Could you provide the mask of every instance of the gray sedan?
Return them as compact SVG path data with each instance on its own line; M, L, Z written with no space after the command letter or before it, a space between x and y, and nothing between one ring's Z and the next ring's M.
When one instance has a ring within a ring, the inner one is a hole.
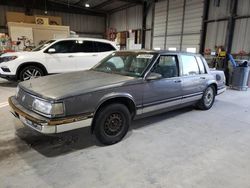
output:
M18 118L27 126L35 130L45 134L57 133L71 130L83 127L90 126L92 131L100 142L104 144L113 144L119 142L126 134L133 119L140 118L191 105L194 105L203 110L207 110L211 108L214 102L215 96L225 91L225 78L211 73L204 58L200 54L160 51L122 51L120 52L115 52L103 60L90 70L54 75L22 82L18 86L16 96L9 97L9 103L13 110L13 114Z

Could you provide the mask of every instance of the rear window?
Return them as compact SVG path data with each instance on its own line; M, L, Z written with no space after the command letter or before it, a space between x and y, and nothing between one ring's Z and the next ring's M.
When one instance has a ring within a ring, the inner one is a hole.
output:
M200 71L200 74L205 74L206 73L203 61L202 60L199 56L196 56L196 60L197 60Z

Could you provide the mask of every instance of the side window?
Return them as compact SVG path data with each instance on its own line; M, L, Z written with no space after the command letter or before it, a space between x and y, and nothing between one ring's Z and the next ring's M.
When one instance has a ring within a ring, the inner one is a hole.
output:
M181 57L183 68L183 75L186 76L191 75L195 75L199 74L199 68L196 60L194 56L190 55L181 55Z
M73 48L75 43L75 41L71 41L70 40L66 41L61 41L56 43L49 48L54 48L56 51L56 53L71 53L73 52Z
M150 72L154 72L162 75L163 78L167 78L176 77L178 76L178 65L176 56L170 55L166 55L168 56L160 56L160 59L159 57L158 61L153 68L154 69Z
M114 51L115 49L111 44L107 43L100 42L96 42L97 46L98 46L99 52L101 52Z
M94 43L95 42L90 41L86 41L78 40L76 42L75 41L74 52L82 52L87 53L98 52L95 50Z
M204 64L202 61L202 59L198 56L196 56L196 57L200 71L200 74L205 74L206 73L205 69Z

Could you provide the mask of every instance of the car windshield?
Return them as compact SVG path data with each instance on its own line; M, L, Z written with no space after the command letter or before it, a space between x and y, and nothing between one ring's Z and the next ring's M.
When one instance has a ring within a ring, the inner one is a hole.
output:
M52 43L56 41L54 40L51 40L47 41L44 43L33 49L32 51L39 51L43 49Z
M115 52L106 58L94 67L93 66L92 70L103 72L128 76L135 77L141 77L143 73L152 60L154 56L154 54L150 53L143 53L123 52Z

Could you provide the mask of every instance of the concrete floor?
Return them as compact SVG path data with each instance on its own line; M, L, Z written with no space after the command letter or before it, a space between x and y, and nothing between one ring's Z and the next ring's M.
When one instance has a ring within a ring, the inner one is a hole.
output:
M201 111L188 108L148 118L134 122L131 130L123 141L115 145L109 146L100 146L87 128L55 136L43 136L24 127L8 112L9 108L5 103L10 95L14 95L16 84L1 80L0 82L0 187L34 187L38 188L57 187L84 187L88 188L97 187L120 188L168 188L223 188L246 188L250 186L250 92L228 90L226 93L217 97L214 107L208 111Z

